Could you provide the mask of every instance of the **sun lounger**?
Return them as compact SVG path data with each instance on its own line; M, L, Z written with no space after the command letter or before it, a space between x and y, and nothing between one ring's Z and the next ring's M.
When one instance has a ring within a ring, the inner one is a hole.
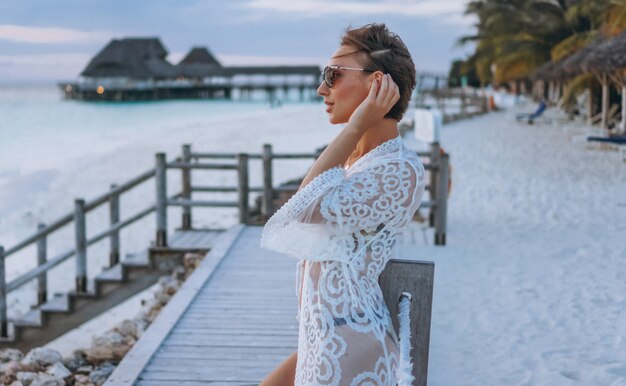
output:
M538 106L535 112L531 113L525 113L517 114L516 119L517 121L526 120L529 124L533 124L534 120L542 116L547 106L545 102L546 101L541 101Z
M607 145L610 147L616 148L620 153L621 158L623 162L626 162L626 135L611 135L607 137L593 136L587 136L587 142L597 142L603 145Z
M589 136L587 137L587 141L594 142L603 142L616 144L621 145L626 145L626 135L614 135L616 136L603 137L593 136Z

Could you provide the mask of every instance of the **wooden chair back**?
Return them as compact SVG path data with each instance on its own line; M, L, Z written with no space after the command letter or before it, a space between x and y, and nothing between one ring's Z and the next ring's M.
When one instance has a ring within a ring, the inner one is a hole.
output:
M412 297L410 313L411 356L413 363L413 374L415 378L415 386L426 386L429 354L430 329L432 306L434 270L434 262L396 259L391 259L380 276L379 281L386 304L389 310L395 331L399 335L399 305L400 295L404 292L410 293Z

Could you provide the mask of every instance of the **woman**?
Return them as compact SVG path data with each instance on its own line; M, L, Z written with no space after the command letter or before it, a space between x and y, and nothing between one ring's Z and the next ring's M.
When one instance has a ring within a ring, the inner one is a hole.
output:
M302 386L411 385L410 363L399 363L399 343L377 280L388 260L396 254L396 240L418 208L425 187L423 166L415 153L405 149L398 130L398 123L407 107L415 82L415 69L407 48L398 36L390 32L384 24L371 24L360 28L347 29L323 74L323 80L317 91L324 99L330 122L334 124L347 123L322 153L305 176L297 193L270 218L264 228L260 245L299 258L296 291L299 301L297 317L299 324L298 350L283 362L262 382L260 386Z

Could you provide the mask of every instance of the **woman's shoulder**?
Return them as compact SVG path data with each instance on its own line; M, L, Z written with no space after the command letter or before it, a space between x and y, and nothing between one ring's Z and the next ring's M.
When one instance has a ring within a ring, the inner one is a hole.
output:
M396 147L391 151L385 154L381 154L379 158L379 162L390 163L400 163L411 166L415 168L419 171L425 169L422 162L416 151L410 149L405 146L403 140L399 137L395 142Z

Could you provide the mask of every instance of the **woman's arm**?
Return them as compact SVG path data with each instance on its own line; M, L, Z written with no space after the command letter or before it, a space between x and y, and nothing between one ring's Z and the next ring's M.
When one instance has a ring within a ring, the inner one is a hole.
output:
M299 188L301 189L317 176L327 170L336 166L342 166L355 148L363 133L376 122L382 119L393 106L399 98L399 93L398 88L388 74L382 77L380 89L377 93L377 88L378 80L375 78L371 85L369 94L355 110L351 116L348 123L325 149L317 159L304 178Z

